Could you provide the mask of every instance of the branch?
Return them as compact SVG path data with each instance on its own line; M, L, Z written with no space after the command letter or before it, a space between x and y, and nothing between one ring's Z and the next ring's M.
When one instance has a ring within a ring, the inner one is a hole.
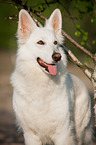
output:
M28 12L30 12L34 13L41 18L41 19L46 20L46 17L43 16L42 13L35 10L28 6L27 5L27 4L22 1L24 0L11 0L14 1L16 5L17 5L17 4L21 6L26 10L28 10Z
M0 0L0 2L4 3L11 4L15 5L16 4L11 2Z
M18 21L18 19L12 16L10 16L5 19L14 20Z
M81 68L81 69L90 80L92 79L92 75L93 69L88 67L81 63L71 51L72 50L70 50L63 45L62 45L65 51L66 51L70 60L71 57L71 61L79 67Z
M94 56L95 62L95 66L94 71L92 77L92 81L94 92L94 108L95 120L95 127L96 125L96 52Z
M39 27L42 27L42 25L35 17L31 11L30 14Z
M92 53L80 45L67 34L66 32L62 31L62 34L72 43L77 47L87 54L88 55L93 59L94 59L94 57Z
M18 21L17 15L16 14L11 16L5 18L5 19L14 20Z

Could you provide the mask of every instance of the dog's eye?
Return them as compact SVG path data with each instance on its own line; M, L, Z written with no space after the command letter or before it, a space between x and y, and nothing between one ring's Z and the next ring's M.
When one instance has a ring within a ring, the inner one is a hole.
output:
M42 45L46 44L41 40L37 42L37 44Z
M57 45L57 41L54 41L54 44Z

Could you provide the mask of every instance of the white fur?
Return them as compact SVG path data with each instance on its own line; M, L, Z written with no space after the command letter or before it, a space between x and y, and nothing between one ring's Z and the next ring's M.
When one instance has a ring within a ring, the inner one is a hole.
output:
M11 82L14 88L13 99L13 106L16 116L18 123L24 132L24 136L26 145L41 145L50 144L54 143L54 145L84 145L92 145L91 138L91 132L90 123L91 117L90 100L87 89L84 85L78 78L71 74L66 71L66 64L67 66L66 56L63 51L60 45L63 41L63 37L61 33L62 23L61 13L57 8L46 22L45 27L41 28L37 27L35 23L30 16L25 10L21 10L19 16L19 22L17 35L18 39L18 49L15 69L11 77ZM44 62L52 64L53 62L52 55L54 51L61 54L62 57L60 62L57 63L57 74L58 75L54 76L48 73L43 69L41 67L37 62L37 57L40 57ZM40 40L45 41L45 45L40 45L36 43ZM54 45L54 41L58 41L58 45Z

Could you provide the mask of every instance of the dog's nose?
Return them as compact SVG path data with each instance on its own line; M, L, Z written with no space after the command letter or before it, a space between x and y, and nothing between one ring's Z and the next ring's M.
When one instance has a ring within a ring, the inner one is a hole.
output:
M61 59L61 54L59 53L54 52L52 56L53 60L56 62L60 61Z

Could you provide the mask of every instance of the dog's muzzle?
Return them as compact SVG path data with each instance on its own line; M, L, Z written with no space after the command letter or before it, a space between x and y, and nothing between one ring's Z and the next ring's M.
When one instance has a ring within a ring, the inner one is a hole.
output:
M54 63L50 64L47 63L42 60L41 58L37 57L37 61L40 66L46 71L52 75L57 75L57 64L56 66L57 62L59 62L61 59L61 54L59 53L54 52L52 55L52 59L54 60Z

